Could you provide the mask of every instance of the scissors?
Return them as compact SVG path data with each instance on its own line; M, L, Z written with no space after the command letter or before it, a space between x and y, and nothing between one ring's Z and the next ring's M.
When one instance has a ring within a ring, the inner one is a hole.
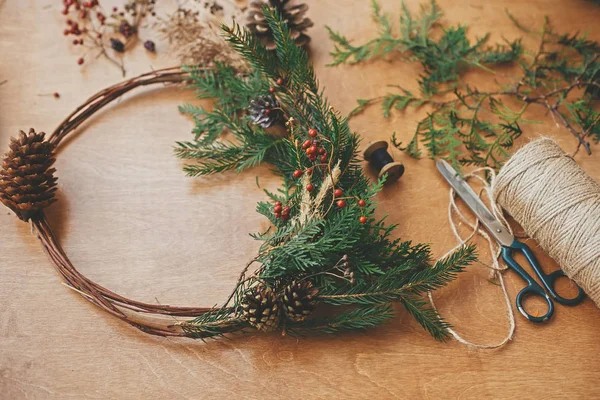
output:
M564 272L560 269L549 274L543 272L534 254L528 246L515 238L489 210L463 178L444 160L436 160L436 166L441 174L455 191L462 199L501 246L501 256L505 263L513 270L526 282L526 286L519 292L516 298L516 305L521 314L531 322L539 323L546 322L553 315L554 307L553 300L563 305L574 306L582 302L585 296L584 291L578 286L578 293L576 297L569 299L559 295L554 288L557 278L565 276ZM548 310L544 316L530 315L523 307L523 299L528 296L540 296L547 302ZM541 282L544 288L530 275L522 267L513 257L514 252L521 252L524 256Z

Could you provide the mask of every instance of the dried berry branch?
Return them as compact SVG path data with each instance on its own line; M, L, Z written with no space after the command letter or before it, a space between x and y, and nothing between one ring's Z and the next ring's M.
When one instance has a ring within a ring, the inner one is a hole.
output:
M62 14L66 16L66 27L62 33L66 36L73 36L73 45L85 48L83 55L78 58L77 63L83 65L87 57L104 57L119 68L125 76L126 72L121 58L116 56L120 53L124 53L127 49L132 48L139 36L139 28L147 14L155 15L154 8L155 0L131 0L126 3L122 10L114 6L110 14L106 13L98 0L87 1L77 0L63 0L63 7ZM150 52L155 52L154 41L147 40L143 46Z

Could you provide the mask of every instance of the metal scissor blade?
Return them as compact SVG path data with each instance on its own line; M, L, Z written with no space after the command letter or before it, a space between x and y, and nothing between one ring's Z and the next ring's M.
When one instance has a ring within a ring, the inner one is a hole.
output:
M442 175L473 212L485 227L502 246L510 247L514 240L514 238L493 215L472 189L456 171L444 160L436 160L436 166Z

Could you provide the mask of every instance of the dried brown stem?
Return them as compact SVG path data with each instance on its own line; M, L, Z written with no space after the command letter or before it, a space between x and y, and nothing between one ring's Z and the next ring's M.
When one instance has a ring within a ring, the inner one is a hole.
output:
M113 292L89 279L76 269L59 243L48 222L44 213L41 212L31 219L31 223L45 251L68 286L80 294L84 298L110 314L147 333L162 336L191 336L171 320L159 322L149 322L142 316L197 317L215 309L211 307L186 307L144 303L126 298ZM150 72L114 85L99 92L91 97L63 120L52 134L48 140L57 146L71 133L84 122L105 106L116 100L124 94L138 87L159 84L175 84L183 82L188 78L188 74L177 67ZM253 259L242 272L241 279L249 267L257 259Z

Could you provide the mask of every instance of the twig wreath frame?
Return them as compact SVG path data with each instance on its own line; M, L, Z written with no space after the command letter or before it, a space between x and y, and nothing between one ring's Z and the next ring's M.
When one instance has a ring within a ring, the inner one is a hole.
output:
M43 211L39 211L30 221L45 251L52 261L57 271L64 279L66 283L84 298L112 315L137 328L147 333L163 336L185 336L184 332L173 325L163 328L156 327L135 317L137 313L183 317L196 317L212 309L204 307L182 307L144 303L132 300L119 295L87 278L74 266L56 238ZM139 87L161 84L176 84L184 82L190 75L178 68L164 69L146 73L107 88L95 94L65 118L48 138L48 142L57 148L63 140L85 121L103 108L127 93ZM122 310L128 310L134 313L126 313Z

